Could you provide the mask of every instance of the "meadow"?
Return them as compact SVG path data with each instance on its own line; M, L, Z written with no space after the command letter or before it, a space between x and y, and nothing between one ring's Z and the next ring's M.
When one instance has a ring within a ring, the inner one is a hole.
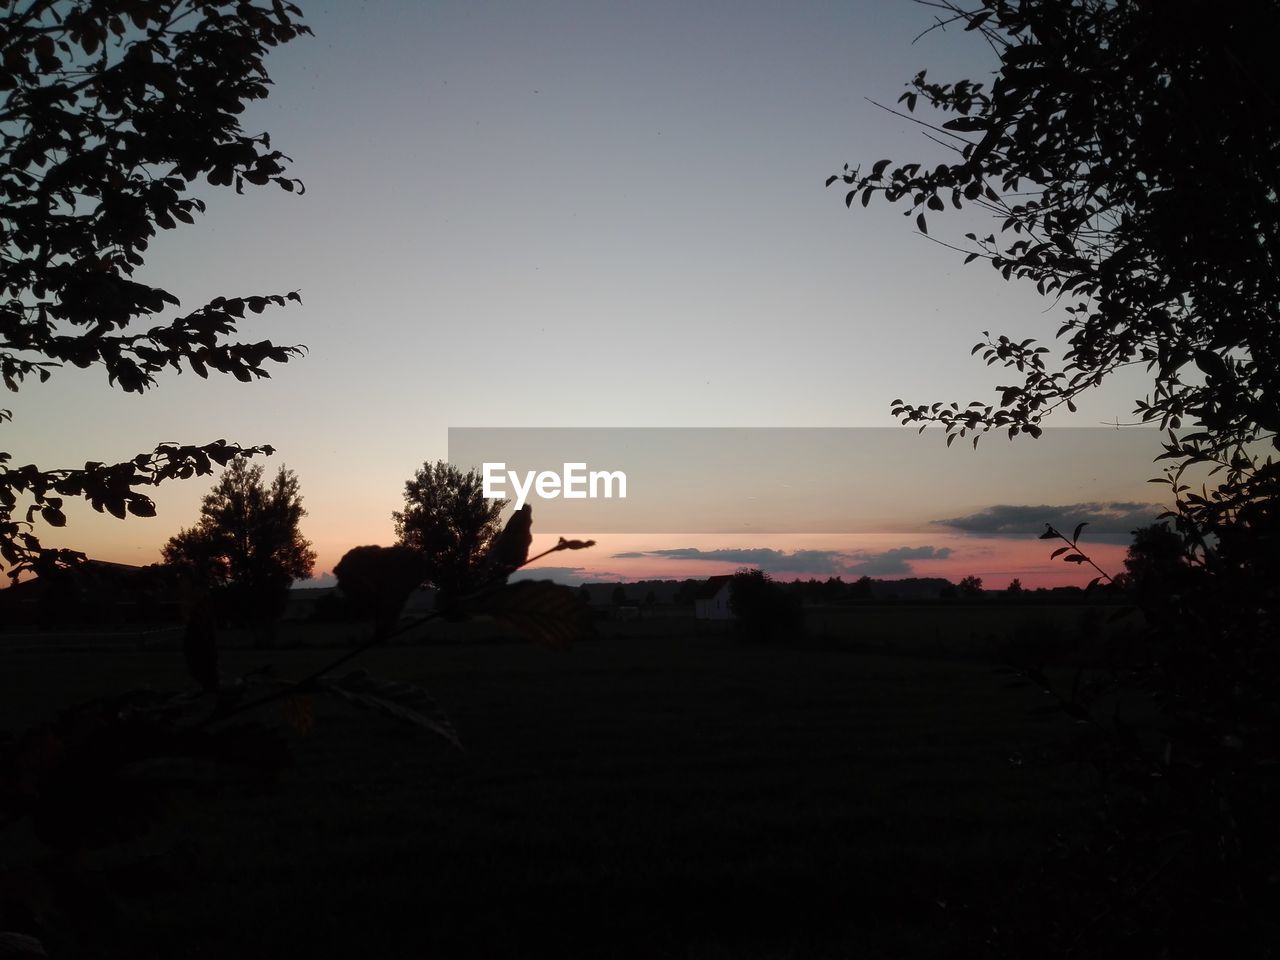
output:
M1097 773L1064 752L1073 728L1064 716L1035 714L1047 697L1032 687L1010 687L991 650L970 638L1015 637L1049 618L1074 632L1081 608L983 615L983 624L904 607L864 617L861 642L841 642L833 619L817 637L799 646L744 645L730 633L678 620L605 625L602 637L559 652L508 639L491 642L450 638L371 651L359 663L371 673L419 682L435 694L467 749L381 717L321 704L310 733L289 732L294 763L272 782L226 782L185 799L147 836L92 858L91 875L115 900L110 924L64 945L80 957L665 957L678 958L925 957L997 954L1034 931L1061 937L1052 919L1062 892L1045 875L1076 854L1095 821L1100 797ZM23 729L63 703L141 685L172 689L186 685L180 652L126 642L63 644L0 647L0 729ZM271 662L285 675L301 675L333 654L301 642L338 629L295 625L283 636L294 648L226 651L223 671L236 674ZM12 859L32 854L19 826L4 835Z

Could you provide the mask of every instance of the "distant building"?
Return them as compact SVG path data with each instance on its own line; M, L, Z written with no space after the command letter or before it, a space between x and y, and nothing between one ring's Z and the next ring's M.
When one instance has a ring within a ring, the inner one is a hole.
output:
M695 618L706 620L728 620L734 618L729 602L731 575L721 575L711 577L700 587L695 597Z

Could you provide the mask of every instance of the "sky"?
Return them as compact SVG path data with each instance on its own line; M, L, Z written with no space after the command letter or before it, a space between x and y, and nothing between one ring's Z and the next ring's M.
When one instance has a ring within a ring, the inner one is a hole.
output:
M299 2L313 32L270 54L271 96L242 115L245 132L269 131L307 191L198 189L208 215L155 239L138 279L164 286L190 310L213 297L299 291L303 303L249 318L243 338L307 345L307 353L254 384L169 373L141 397L109 389L104 372L68 369L9 398L4 444L18 463L64 466L123 460L162 441L268 443L299 478L307 512L302 531L318 550L317 584L350 546L394 541L391 517L415 468L446 456L450 427L891 427L890 401L989 400L1006 377L968 354L985 330L1052 342L1062 309L920 234L899 207L845 208L841 187L823 184L846 163L942 159L918 126L886 111L921 67L938 79L986 78L992 55L972 33L927 30L933 11L910 0L791 4L667 3ZM1135 442L1133 456L1089 463L1098 485L1049 491L1004 454L990 489L938 517L939 499L889 473L876 484L903 493L884 529L868 535L609 533L590 551L548 558L568 580L704 576L755 561L777 575L983 576L989 585L1084 583L1088 572L1049 561L1040 521L1014 528L999 521L1031 506L1041 515L1136 524L1160 499L1146 445ZM158 517L119 519L73 508L65 531L38 530L45 541L125 564L154 562L165 539L193 522L211 477L155 487ZM1053 422L1068 429L1128 420L1146 385L1137 374L1110 383ZM968 211L930 221L933 238L952 241L991 223ZM1113 534L1096 555L1118 572L1124 544ZM955 457L983 458L1001 437L973 449L957 444ZM538 527L535 550L565 532Z

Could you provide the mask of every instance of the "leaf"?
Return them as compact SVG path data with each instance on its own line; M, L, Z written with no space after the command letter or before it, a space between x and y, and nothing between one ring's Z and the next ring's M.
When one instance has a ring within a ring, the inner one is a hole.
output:
M334 696L358 707L382 713L401 721L430 731L442 737L459 750L463 749L455 729L434 700L423 688L406 682L372 677L364 671L354 671L341 678L322 678L316 682L317 690Z
M1088 523L1087 521L1079 523L1076 527L1071 538L1073 543L1077 542L1081 532Z
M1226 364L1221 356L1209 350L1198 350L1194 357L1195 364L1204 374L1215 377L1223 377L1226 373Z
M1051 555L1050 560L1054 559L1070 550L1071 548L1067 546L1056 548Z
M156 507L154 501L147 497L139 495L134 495L128 501L127 507L130 514L140 517L152 517L156 516Z
M532 506L525 503L520 509L514 512L503 529L493 540L488 550L486 560L490 567L501 575L507 575L522 566L527 562L532 541Z
M569 587L546 580L528 580L505 585L481 596L473 609L511 626L535 641L560 649L595 634L589 611L578 599L577 593Z
M921 232L927 235L928 233L926 221L924 214L922 213L917 216L916 222L917 226Z

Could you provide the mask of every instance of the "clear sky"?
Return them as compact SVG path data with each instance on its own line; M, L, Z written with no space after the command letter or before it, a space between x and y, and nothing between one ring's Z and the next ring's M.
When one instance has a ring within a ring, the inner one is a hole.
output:
M425 461L445 457L449 426L892 426L889 402L988 399L1003 375L968 355L983 330L1051 340L1063 316L1050 302L920 235L897 207L846 211L841 188L822 184L846 162L938 158L919 127L875 107L867 98L891 105L921 66L940 79L988 75L991 55L973 34L937 31L911 43L931 22L931 10L906 0L794 4L712 3L299 2L314 33L274 52L268 62L275 89L243 116L246 132L269 131L308 188L304 196L252 187L245 196L207 187L208 215L153 242L143 278L171 290L189 310L213 296L299 291L304 302L250 319L244 337L305 344L310 352L257 384L170 374L143 397L108 389L103 372L68 369L8 400L15 421L3 429L15 462L57 466L124 459L161 441L271 443L300 480L321 572L357 543L389 543L405 480ZM1075 569L1049 564L1043 544L1007 530L931 528L930 503L901 505L921 526L897 543L826 542L842 574L896 549L935 549L887 566L899 575L985 575L991 584L1087 580ZM693 576L735 568L742 549L768 550L774 572L814 573L808 542L784 537L737 544L703 534L681 542L616 536L573 558L579 576ZM105 560L152 563L166 537L193 522L209 480L170 483L155 490L158 518L121 520L73 509L63 543ZM967 510L1153 500L1156 467L1141 458L1096 464L1100 485L1065 502L1033 489L1008 491ZM1137 376L1090 397L1062 427L1127 419L1144 382ZM961 215L931 221L933 236L956 240L976 222ZM661 550L723 551L691 560Z

